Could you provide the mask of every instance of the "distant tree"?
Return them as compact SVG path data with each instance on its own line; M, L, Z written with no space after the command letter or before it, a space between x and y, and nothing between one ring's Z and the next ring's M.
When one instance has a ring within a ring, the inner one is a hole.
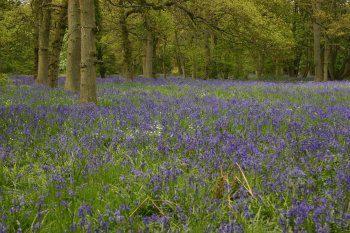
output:
M95 6L96 24L97 28L98 28L96 36L97 42L96 41L97 61L96 68L101 78L105 78L108 71L108 68L106 58L105 60L106 47L102 40L104 31L103 30L104 25L102 23L102 15L101 11L100 2L99 0L95 0Z
M123 8L121 8L119 14L119 23L121 34L121 42L123 61L123 71L124 76L130 80L133 80L134 76L134 67L132 59L132 49L131 42L129 36L129 31L127 22L127 18L135 12L133 11L127 11ZM120 1L120 4L122 4L122 1Z
M33 73L34 79L37 79L38 70L39 56L39 32L40 22L42 18L41 3L42 0L32 0L31 3L32 13L34 22L33 39L33 44L34 42L33 48L34 56Z
M315 76L315 81L322 81L323 79L322 61L321 48L321 23L319 15L320 14L321 6L320 0L313 0L312 6L313 14L313 35L314 43L313 41L314 52L314 56Z

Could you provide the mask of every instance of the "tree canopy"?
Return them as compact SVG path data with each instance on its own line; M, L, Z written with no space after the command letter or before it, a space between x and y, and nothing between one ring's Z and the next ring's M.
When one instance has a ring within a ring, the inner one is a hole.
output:
M236 0L127 0L96 0L96 59L98 76L118 74L131 79L138 74L147 77L165 77L169 75L180 75L184 77L219 78L245 78L255 72L257 79L272 78L279 78L283 76L312 76L316 74L315 80L337 80L350 78L349 25L350 18L348 1L342 0L327 1L313 0L248 0L244 1ZM36 42L35 30L38 16L33 9L34 2L45 2L38 0L27 1L1 0L0 32L0 54L3 59L0 62L0 73L33 73L33 61L37 58L32 52ZM60 73L65 74L67 67L67 45L70 36L68 29L64 36L59 69ZM48 6L53 15L64 1L54 0L37 6L40 10ZM54 30L57 21L54 15L50 22L50 40L52 45Z

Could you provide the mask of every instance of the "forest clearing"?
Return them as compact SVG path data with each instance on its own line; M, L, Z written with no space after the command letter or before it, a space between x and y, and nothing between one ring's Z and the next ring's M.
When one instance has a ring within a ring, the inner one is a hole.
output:
M93 233L179 232L318 233L350 233L350 0L59 0L0 0L0 233L21 233L74 232Z
M0 89L0 161L0 232L348 232L350 228L350 164L349 157L350 131L349 82L316 83L273 83L212 80L208 81L176 78L164 79L136 79L133 83L121 78L98 79L98 105L79 105L79 94L67 94L63 88L63 80L59 80L59 88L52 90L48 87L35 84L33 77L12 77L12 84Z

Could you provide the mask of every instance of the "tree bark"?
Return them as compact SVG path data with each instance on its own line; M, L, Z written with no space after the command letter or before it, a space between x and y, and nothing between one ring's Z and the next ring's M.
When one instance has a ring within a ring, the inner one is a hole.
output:
M162 64L163 78L166 79L167 77L167 71L166 58L166 54L167 40L165 36L163 40L162 55Z
M215 35L211 32L206 32L204 38L204 64L204 69L205 75L204 79L206 79L215 78L217 75L217 71L215 67L214 61L214 56L216 44L216 39Z
M350 80L350 48L348 48L347 55L344 59L342 67L340 72L341 72L340 78L338 79L344 80L342 79Z
M121 42L123 53L123 72L125 77L130 80L133 80L134 76L134 69L132 59L132 52L131 43L129 37L129 33L127 23L127 19L124 11L122 8L122 10L119 22L121 29L121 34L122 44Z
M335 80L337 75L336 64L338 52L338 46L334 45L330 45L330 63L328 68L329 74L329 79L331 80Z
M197 79L197 59L195 54L193 51L192 58L192 79Z
M102 36L101 31L103 31L102 18L100 3L100 0L96 0L94 1L95 5L95 16L96 22L95 22L97 30L96 35L96 41L97 39L96 46L96 53L97 53L96 57L97 57L96 69L101 78L106 78L107 72L108 72L108 68L105 61L105 56L106 47L102 41Z
M147 30L146 35L147 33L145 52L144 63L143 70L143 74L145 78L151 78L153 77L153 73L154 47L154 42L155 40L153 31L149 28L145 29Z
M262 52L258 52L257 54L256 61L256 76L257 80L262 80L263 71L264 65L264 59L262 54L260 53Z
M206 80L211 78L211 69L212 64L211 51L210 46L209 33L207 33L205 34L204 43L204 62L204 79Z
M37 77L38 71L39 53L39 30L41 22L42 14L40 7L41 7L41 1L39 0L32 0L31 3L32 15L33 13L34 18L34 22L33 41L34 44L33 49L34 55L33 72L33 76L36 81Z
M97 71L99 74L101 78L106 78L107 70L107 68L104 62L104 49L103 45L99 42L98 41L96 46L97 56L97 68L96 66Z
M217 58L215 52L216 47L217 43L217 39L216 35L212 32L210 34L210 48L211 66L212 66L210 70L210 77L215 78L219 77L218 76L219 69L217 63L218 65Z
M49 63L49 86L52 88L57 87L58 83L59 64L60 62L60 53L62 48L64 36L67 28L67 0L65 0L62 5L56 13L57 14L56 19L54 25L53 38L51 47L52 49L50 56Z
M79 0L68 0L68 42L67 61L66 74L65 87L64 87L66 91L78 92L80 88L80 72L81 50L81 34L80 15L80 11Z
M330 47L328 43L328 41L326 38L325 43L324 48L325 46L324 53L324 58L323 69L324 67L323 72L323 81L329 81L329 73L330 57L331 53L330 52Z
M41 7L42 15L41 22L39 28L39 42L38 63L38 72L36 82L40 84L47 84L48 82L48 78L49 56L49 38L50 34L51 18L51 6L52 0L43 0L42 3Z
M320 8L320 0L314 0L313 4L313 12L314 16L313 25L313 33L314 41L313 45L314 49L314 55L315 75L315 81L322 81L323 79L322 61L321 52L321 29L320 25L321 23L318 15Z
M175 31L175 39L176 53L178 68L179 72L181 72L181 76L184 78L186 78L185 62L184 59L185 61L182 51L181 53L180 43L178 35L178 31L176 29Z
M276 77L280 77L283 76L283 67L280 61L277 59L275 62L275 75Z
M95 9L94 0L79 0L80 4L81 36L81 66L80 71L81 75L80 92L80 103L97 103L96 77L96 35L97 27L96 29Z

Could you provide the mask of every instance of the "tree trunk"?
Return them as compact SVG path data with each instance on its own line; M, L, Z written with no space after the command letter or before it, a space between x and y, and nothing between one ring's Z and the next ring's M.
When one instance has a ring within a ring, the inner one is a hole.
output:
M291 77L297 77L299 73L300 66L300 62L302 57L302 52L300 48L296 48L295 51L296 54L294 59L290 60L289 63L290 61L288 68L288 75Z
M335 80L337 75L336 68L336 64L338 52L338 50L337 46L333 45L331 45L330 48L330 62L328 70L329 72L329 79L331 80Z
M122 10L119 22L121 29L122 36L121 34L122 44L121 42L123 53L123 72L125 77L130 80L133 80L134 76L134 69L132 59L132 52L131 43L129 37L129 33L125 14L123 10L122 8Z
M215 50L217 43L217 39L214 33L212 31L210 34L210 56L211 62L210 77L213 78L217 78L218 74L218 68L217 61L216 57Z
M166 53L167 41L166 37L164 37L163 42L162 57L162 62L163 78L166 79L167 77L167 73L166 58Z
M204 49L204 60L205 65L204 69L204 79L206 80L211 78L211 69L212 64L211 51L210 46L209 33L207 33L205 34Z
M181 72L181 76L184 78L186 78L185 60L184 57L183 53L181 52L180 43L178 35L178 31L176 29L175 32L175 39L176 53L178 68L179 72Z
M197 61L195 53L193 51L192 58L192 79L197 79Z
M60 53L62 48L64 36L66 31L67 25L67 0L65 0L60 8L56 14L57 14L54 26L55 26L53 33L53 38L51 47L52 49L50 56L49 63L49 86L52 88L57 87L58 83L59 64L60 62Z
M42 16L39 28L39 43L38 64L38 72L36 82L40 84L47 84L48 82L48 78L49 56L49 37L50 33L51 17L51 6L52 0L43 0L41 6Z
M34 22L33 41L34 45L33 47L34 57L33 72L33 76L36 81L37 77L38 71L39 53L39 30L41 22L42 15L41 6L41 1L39 0L32 0L31 4L32 12L32 13L34 17Z
M283 67L280 61L277 59L275 62L275 76L278 78L283 76Z
M182 53L179 58L180 66L181 70L182 78L186 78L186 71L184 59Z
M313 9L314 18L313 25L313 29L314 45L313 43L314 51L314 56L315 74L315 81L322 81L323 79L322 63L321 48L321 33L320 20L318 15L320 8L320 0L315 0L313 4L312 3Z
M341 71L341 77L338 79L344 80L342 79L350 80L350 48L348 48L347 56L344 59L342 67L340 73Z
M95 13L95 9L94 0L80 0L81 39L81 67L80 100L81 103L97 103L96 77L96 33L97 29L96 26Z
M215 78L217 75L217 71L214 66L214 53L216 44L216 40L215 35L211 32L207 32L205 33L204 42L204 61L205 65L204 66L205 72L204 76L205 75L204 79L206 79Z
M344 80L350 80L350 61L346 63L344 71L341 79Z
M330 47L328 43L328 40L325 40L324 58L323 69L324 67L323 72L323 81L329 81L329 73L330 57Z
M293 49L295 54L295 55L294 59L289 60L288 63L288 75L291 77L297 77L299 74L300 68L300 64L304 49L303 45L297 42L295 48ZM293 1L294 3L293 15L294 15L292 22L292 32L295 38L299 38L300 22L301 20L304 25L304 21L303 17L300 13L301 10L299 5L299 1Z
M264 65L264 59L262 54L260 53L262 52L258 52L256 59L256 79L258 80L262 80L263 71Z
M303 73L303 78L307 78L308 76L313 75L315 70L313 64L312 58L313 48L312 41L310 40L308 40L307 45L308 43L308 47L306 53L306 62L305 67Z
M104 49L103 45L99 42L98 41L96 46L97 56L97 68L96 66L97 71L99 74L101 78L106 78L107 70L107 68L104 62L104 58L103 53L104 53Z
M96 56L97 60L96 65L96 69L101 78L106 78L107 73L108 69L104 58L105 58L104 54L106 50L106 47L101 40L102 38L101 32L103 31L102 18L100 3L100 0L94 0L95 6L95 15L96 23L95 21L97 31L96 32L96 51L97 55Z
M148 27L146 34L147 32L146 44L144 61L143 74L145 78L151 78L153 77L153 73L154 47L154 40L155 40L153 31L149 28Z
M66 91L78 92L80 88L80 72L81 50L81 38L80 15L80 11L79 0L68 0L68 42L67 61L66 74L65 87L64 87Z

